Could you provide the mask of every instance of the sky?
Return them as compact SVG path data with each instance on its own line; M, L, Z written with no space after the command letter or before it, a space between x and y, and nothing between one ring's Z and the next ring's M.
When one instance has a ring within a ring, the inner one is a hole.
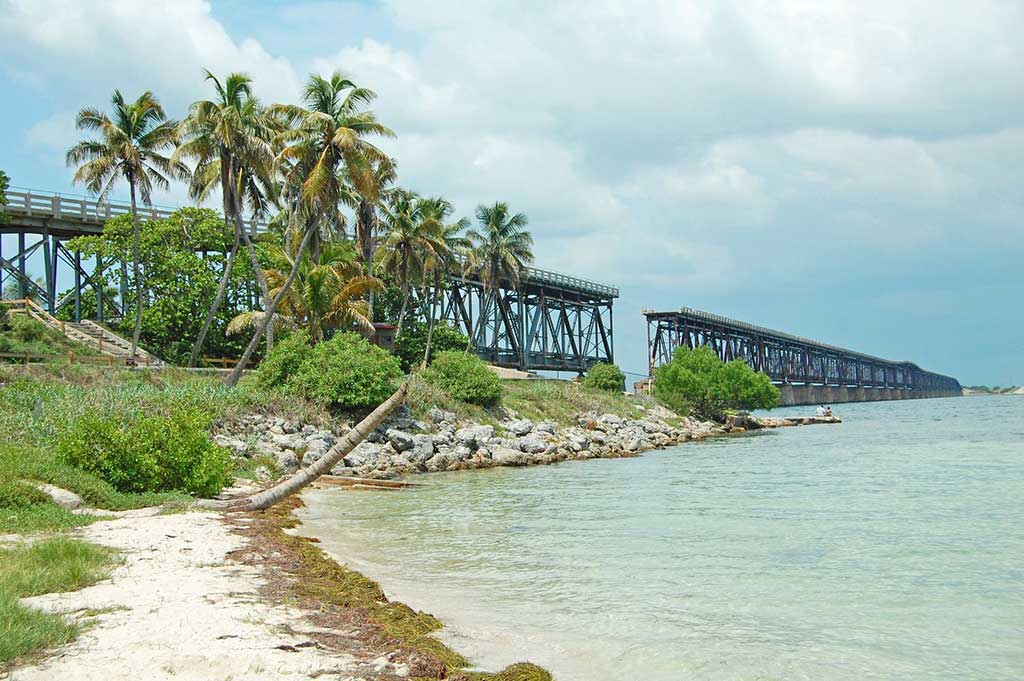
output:
M646 372L646 329L641 310L693 307L956 376L964 384L1024 384L1024 305L1024 1L813 0L504 2L361 2L0 0L0 164L16 186L78 194L62 156L75 141L74 114L83 106L106 106L115 87L133 98L149 88L175 118L194 100L210 96L200 70L247 72L264 102L296 102L307 74L340 71L379 94L374 109L399 136L381 145L397 157L402 186L453 200L460 215L471 216L476 205L501 200L529 217L538 266L617 285L622 293L614 308L616 361L629 372ZM154 201L185 204L183 186Z

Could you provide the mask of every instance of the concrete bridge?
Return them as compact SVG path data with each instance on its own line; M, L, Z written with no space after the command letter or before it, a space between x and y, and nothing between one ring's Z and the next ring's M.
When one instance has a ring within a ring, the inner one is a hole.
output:
M473 337L476 353L493 365L524 370L544 370L584 372L596 362L614 362L613 323L612 306L619 293L617 288L566 274L530 267L517 287L502 284L496 296L486 295L479 279L452 274L439 296L439 306L431 306L432 294L417 302L416 308L424 320L431 314ZM73 306L75 320L81 320L81 292L92 288L98 297L98 319L121 316L128 271L125 263L119 263L122 283L120 300L107 298L95 276L97 264L68 249L65 242L77 236L101 234L107 219L131 213L129 203L29 190L7 190L9 223L0 226L0 235L16 234L17 247L13 253L5 253L0 239L0 289L11 281L17 284L19 298L31 297L51 314L66 306ZM141 220L167 219L176 209L167 207L139 207ZM30 258L43 259L42 284L37 283L28 267ZM250 221L245 226L254 236L266 231L266 223Z
M954 378L926 371L911 362L888 360L685 307L677 311L666 312L644 311L648 327L649 371L652 377L656 367L671 360L672 355L679 346L691 347L710 346L724 362L740 358L758 371L768 374L780 389L780 406L959 396L963 393L959 382Z

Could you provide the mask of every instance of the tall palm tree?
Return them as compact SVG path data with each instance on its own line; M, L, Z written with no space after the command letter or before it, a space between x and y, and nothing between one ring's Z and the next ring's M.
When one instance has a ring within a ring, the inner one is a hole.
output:
M373 327L365 297L368 291L382 289L379 279L365 275L356 260L355 247L349 242L323 243L318 259L314 261L309 252L302 258L297 276L278 306L279 313L276 322L302 326L306 328L314 345L322 340L328 330L355 328L367 335L373 334ZM272 294L276 294L287 278L287 273L294 262L294 256L282 247L273 250L271 257L280 264L280 268L266 271ZM263 319L264 311L250 311L236 316L226 329L230 335L255 326Z
M524 213L511 214L507 203L497 201L493 206L481 205L476 208L476 217L481 229L471 229L466 234L472 245L467 254L465 265L466 272L480 277L483 287L483 296L481 308L475 329L471 330L467 351L471 349L483 323L489 312L490 304L496 302L497 291L503 281L516 288L534 258L532 252L533 238L525 228L529 221Z
M77 114L76 128L98 133L98 139L82 140L66 153L66 163L77 168L73 182L83 184L101 200L105 200L118 179L124 179L129 185L133 229L132 254L136 296L135 319L130 355L133 362L141 332L143 297L139 249L140 229L137 207L137 197L150 206L153 186L163 189L169 188L170 179L186 179L190 172L184 164L164 155L163 151L173 148L178 141L177 122L168 119L155 96L147 90L134 102L126 102L119 90L112 95L113 120L97 108L84 108Z
M253 219L265 214L277 194L272 171L274 157L272 139L282 129L280 122L268 114L252 94L250 77L241 73L230 73L223 83L209 71L204 70L206 80L213 82L216 97L212 100L200 100L191 105L189 114L179 127L184 141L175 152L173 159L189 158L197 162L190 189L191 197L201 201L216 189L221 190L225 223L235 234L234 244L228 253L217 292L194 344L188 365L194 367L210 326L223 300L240 242L245 244L265 305L270 301L269 287L251 239L243 223L244 205L248 201ZM272 346L272 335L268 333L268 351Z
M426 268L433 278L433 289L428 316L428 332L424 352L423 367L429 362L434 330L436 325L437 309L441 290L444 282L465 256L471 246L471 242L463 234L470 224L468 219L464 217L454 222L446 222L454 211L454 207L448 200L441 198L424 199L424 215L437 225L432 256L426 264Z
M336 72L329 79L313 74L307 84L303 98L307 108L291 105L273 105L270 109L271 114L280 116L290 127L279 134L278 139L287 144L278 156L285 171L285 190L293 192L297 198L289 217L293 229L301 230L302 235L291 270L281 288L266 307L264 316L234 370L226 380L229 387L236 384L259 340L270 326L278 305L297 276L304 251L319 232L323 219L337 211L341 196L339 170L343 168L356 187L364 187L373 182L372 164L388 157L365 138L372 136L394 136L394 132L376 120L374 112L364 109L376 96L371 90L359 87ZM318 235L314 244L314 255L319 250Z
M393 199L382 211L382 220L385 230L380 261L381 268L399 282L402 293L402 303L397 323L395 338L400 336L414 283L422 280L428 269L429 264L438 260L440 224L428 211L428 202L411 192L403 191L396 194Z
M342 187L342 201L355 212L355 239L361 260L368 274L373 275L374 255L377 244L380 221L377 212L380 207L391 199L396 189L392 187L397 178L395 159L386 158L371 162L373 181L356 185L351 178L345 177ZM373 311L374 296L372 292L368 298L371 316Z

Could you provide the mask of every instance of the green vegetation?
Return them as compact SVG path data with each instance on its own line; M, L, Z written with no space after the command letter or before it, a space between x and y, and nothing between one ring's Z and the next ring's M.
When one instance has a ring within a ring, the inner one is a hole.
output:
M6 307L0 306L0 353L28 353L32 355L66 355L69 351L82 356L91 356L99 354L89 346L72 341L59 332L23 313L11 313Z
M55 592L62 592L80 589L104 578L112 557L109 551L81 541L62 537L54 537L29 544L0 549L0 667L11 660L44 647L66 643L77 634L80 626L65 622L61 617L25 607L18 602L19 598Z
M122 493L181 491L199 496L211 496L220 492L230 481L231 460L227 450L213 444L209 439L210 417L194 409L176 408L167 416L132 413L111 415L98 410L89 410L56 436L56 450L63 461L80 470L95 474Z
M309 337L303 330L292 334L273 350L258 373L258 382L265 387L284 387L295 394L323 405L344 409L360 409L375 406L386 399L394 390L403 374L398 359L386 351L369 343L365 338L353 333L338 334L329 340L310 347L308 343Z
M4 206L8 205L8 200L6 197L6 192L9 186L9 176L2 170L0 170L0 225L5 224L9 221L9 217L4 210Z
M583 380L583 385L587 387L610 392L622 392L625 384L625 374L621 371L617 365L604 363L597 363L589 370Z
M756 372L741 360L722 362L711 348L704 346L692 350L685 347L677 348L672 361L656 369L654 391L657 398L679 413L687 413L691 410L699 416L707 418L720 418L726 410L735 409L746 410L758 408L770 409L778 405L779 391L771 382L767 375Z
M403 371L409 372L420 366L423 362L427 350L428 336L431 342L429 362L439 352L449 350L464 350L468 340L466 336L447 324L438 324L434 326L432 336L430 326L421 322L412 322L403 329L403 333L396 339L396 352L401 362Z
M987 394L1012 394L1019 389L1017 386L1010 386L1006 387L996 386L974 385L976 386L964 386L965 389L973 392Z
M422 371L421 375L424 381L443 390L454 399L476 405L493 405L499 402L502 395L501 382L497 375L479 358L461 351L444 351L436 354L430 366Z

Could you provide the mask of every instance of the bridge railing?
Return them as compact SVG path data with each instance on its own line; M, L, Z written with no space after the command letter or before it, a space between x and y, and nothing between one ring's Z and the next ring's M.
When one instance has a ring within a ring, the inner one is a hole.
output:
M101 225L111 218L132 213L130 203L111 201L101 201L95 198L17 188L7 190L5 194L9 203L4 210L13 215L75 221ZM140 218L144 220L157 220L169 218L178 208L163 206L153 206L137 205ZM265 223L259 221L254 224L257 231L261 231L266 228ZM247 221L247 227L253 228L252 221Z

